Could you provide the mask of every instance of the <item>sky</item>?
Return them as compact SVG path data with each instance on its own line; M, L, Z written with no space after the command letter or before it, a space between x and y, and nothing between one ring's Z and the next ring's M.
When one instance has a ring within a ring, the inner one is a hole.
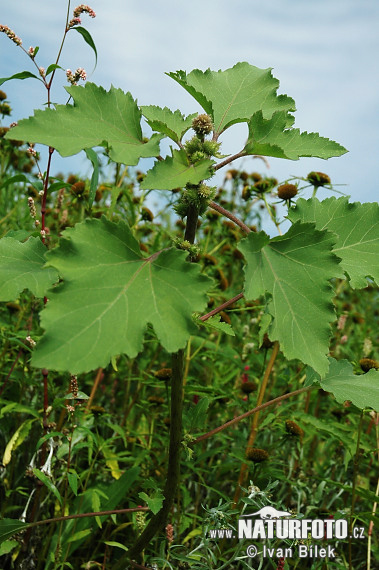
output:
M337 189L351 196L352 201L373 202L378 200L379 180L377 163L379 152L379 3L375 0L244 0L193 0L189 2L138 0L89 0L97 15L95 19L82 14L82 26L88 29L97 47L98 61L94 71L94 54L78 33L70 30L63 50L61 64L64 69L86 68L89 80L108 89L112 85L131 92L141 106L151 104L180 110L186 114L202 111L199 105L175 82L164 73L181 69L189 72L194 68L216 70L228 68L242 60L263 69L272 68L272 73L280 82L279 92L290 96L296 101L295 126L302 131L314 132L338 142L350 151L343 156L326 161L319 159L301 159L297 161L269 159L270 168L251 158L240 159L232 165L276 177L282 182L293 176L305 177L310 170L325 172L330 176ZM7 25L22 39L24 48L39 45L38 64L46 68L55 60L64 28L67 6L65 0L21 0L10 2L1 1L0 24ZM1 87L7 94L13 109L11 120L15 121L31 115L34 109L43 107L46 97L42 83L33 80L7 82ZM4 35L0 33L0 77L6 77L23 70L33 71L30 59ZM235 125L225 134L222 150L223 154L234 153L242 149L247 135L247 125ZM54 157L53 171L90 173L87 159L80 155L74 158ZM67 98L63 86L67 84L64 71L56 77L52 100L63 104ZM329 190L320 189L320 198L330 196ZM71 3L71 13L76 5Z

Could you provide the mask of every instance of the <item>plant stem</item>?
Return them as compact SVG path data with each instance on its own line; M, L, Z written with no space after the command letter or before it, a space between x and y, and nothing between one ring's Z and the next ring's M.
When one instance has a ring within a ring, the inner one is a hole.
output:
M238 295L230 299L221 305L217 307L205 315L199 318L199 320L204 322L205 321L211 317L217 314L234 303L235 302L241 299L244 295L243 293L239 293Z
M128 554L124 556L113 566L113 570L125 570L125 559L132 559L139 555L146 547L154 536L163 526L171 509L175 496L179 480L180 470L180 458L182 434L183 383L184 351L180 350L172 355L171 403L169 455L167 474L165 486L163 494L164 498L163 505L160 511L152 517L148 524L133 546L129 549Z
M246 156L246 154L244 150L238 153L227 158L222 162L216 165L214 168L216 171L220 169L229 164L235 160L242 157Z
M262 383L260 389L257 401L258 408L262 404L269 378L277 356L279 349L279 344L277 340L274 344L272 353L268 364L266 368ZM244 483L248 469L248 463L242 463L235 493L233 503L236 505L240 497L241 487ZM257 435L259 418L260 412L258 411L253 418L250 434L247 444L247 448L253 447Z
M136 507L134 508L127 508L123 509L102 511L96 512L82 513L64 516L28 523L28 528L40 526L46 524L50 524L63 521L82 518L102 516L106 516L114 514L122 514L141 511L149 511L149 507Z
M290 397L295 396L319 387L315 385L311 386L305 387L292 392L287 393L280 396L261 405L256 407L241 415L236 417L229 421L199 437L192 444L196 444L207 439L228 428L251 415L256 413L268 407L276 404Z
M209 202L209 206L213 209L217 211L232 221L242 229L245 233L249 234L252 230L238 218L233 214L224 208L213 201Z

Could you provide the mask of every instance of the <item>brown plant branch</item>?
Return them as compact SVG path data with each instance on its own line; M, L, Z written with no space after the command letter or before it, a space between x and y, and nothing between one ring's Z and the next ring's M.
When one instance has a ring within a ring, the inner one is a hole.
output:
M292 392L287 393L280 396L263 404L252 409L247 412L230 420L224 424L210 431L203 435L198 437L192 444L196 444L215 435L228 428L251 415L260 411L268 407L276 404L290 397L306 392L315 388L319 388L319 386L314 385L305 387Z
M257 401L257 406L263 405L262 404L270 376L277 356L279 351L279 343L277 340L274 344L271 356L266 368L260 389ZM244 484L248 470L248 465L246 462L241 464L240 472L235 493L233 502L235 507L239 499L242 485ZM258 430L260 411L258 411L253 418L249 438L247 444L246 449L253 447Z
M215 210L229 219L242 229L246 234L249 234L252 230L243 222L233 214L218 204L213 201L210 201L209 204L210 207Z
M243 298L244 294L243 293L239 293L238 295L230 299L224 303L214 309L205 315L204 315L198 319L203 322L222 311L223 310L242 298Z
M242 157L246 156L246 154L244 150L243 150L238 153L227 158L223 161L215 166L214 168L216 171L220 169L229 164L235 160Z

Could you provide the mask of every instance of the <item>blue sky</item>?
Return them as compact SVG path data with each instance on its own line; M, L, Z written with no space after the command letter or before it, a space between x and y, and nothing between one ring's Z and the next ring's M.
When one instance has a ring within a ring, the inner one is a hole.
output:
M273 68L273 74L280 82L279 92L294 97L297 107L295 126L309 132L315 131L342 144L350 151L347 155L327 161L316 159L301 159L297 162L270 159L270 170L251 158L245 159L242 166L248 170L258 170L282 180L295 175L304 177L312 169L328 173L339 189L350 195L353 201L378 201L379 102L379 2L375 0L260 0L216 0L183 2L164 0L160 2L133 0L93 0L90 4L97 14L96 20L83 15L81 24L90 31L98 50L98 65L93 74L94 54L75 31L69 33L61 61L62 68L85 67L90 80L107 88L112 84L132 93L141 105L154 104L180 110L185 113L200 111L199 107L181 87L164 74L168 71L202 69L225 69L240 61L246 61L260 68ZM1 2L0 23L7 25L22 38L24 47L39 45L38 63L45 68L55 60L63 30L67 5L63 0L19 0L15 2ZM24 82L12 81L3 85L13 108L12 121L31 115L34 108L42 108L46 97L41 83L29 80ZM32 70L31 61L2 33L0 39L0 77L5 77L25 69ZM242 149L247 133L246 125L236 125L230 129L222 148L224 154ZM52 172L60 170L86 172L87 164L85 157L61 159L55 157ZM65 102L65 77L63 72L56 79L53 101ZM330 194L325 190L321 190L320 198Z

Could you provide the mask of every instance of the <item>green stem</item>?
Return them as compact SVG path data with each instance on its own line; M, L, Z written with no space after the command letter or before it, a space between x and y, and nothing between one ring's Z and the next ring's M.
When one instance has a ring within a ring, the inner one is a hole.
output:
M179 480L180 470L180 458L182 435L183 382L184 356L184 351L181 350L172 355L171 403L171 417L168 467L165 487L163 492L164 500L161 510L155 515L151 519L146 527L133 546L129 549L128 554L124 556L113 566L113 570L124 570L126 560L136 558L147 546L151 540L164 525L173 504Z

